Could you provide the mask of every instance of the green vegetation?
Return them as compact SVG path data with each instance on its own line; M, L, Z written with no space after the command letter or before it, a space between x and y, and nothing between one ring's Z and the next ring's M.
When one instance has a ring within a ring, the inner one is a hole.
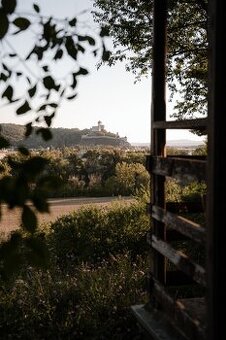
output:
M40 157L45 161L45 165L38 177L38 183L44 182L44 178L58 178L58 186L51 186L47 193L42 190L42 194L48 197L66 197L89 196L131 195L143 187L148 191L149 183L149 176L144 166L145 162L145 153L140 151L136 152L112 148L105 149L95 148L84 151L78 148L63 148L61 149L52 150L33 151L30 156L23 155L19 156L16 152L10 154L0 161L2 169L2 176L7 176L11 180L20 170L18 164L31 157Z
M44 268L43 263L38 261L41 249L36 242L36 256L31 262L31 253L22 247L18 247L19 253L24 259L17 274L13 285L11 280L7 281L1 281L0 300L0 331L4 339L16 338L21 339L31 338L38 339L97 339L122 339L142 340L143 336L130 311L130 306L136 304L147 302L146 283L147 272L150 268L150 261L146 239L146 233L150 226L149 216L145 212L145 202L149 201L148 194L149 179L144 172L145 152L129 152L113 149L93 149L88 151L80 158L74 149L66 148L62 150L43 150L41 156L49 162L43 174L57 174L63 182L76 171L84 169L89 169L88 177L94 186L94 176L99 176L99 184L118 180L116 187L125 190L132 189L133 194L138 198L134 204L115 203L109 208L98 208L91 206L58 219L55 223L43 225L34 239L45 239L49 256L49 261ZM180 202L201 200L206 190L205 183L192 183L182 186L176 181L167 179L166 190L167 201ZM178 242L175 247L188 253L200 262L204 260L203 249L192 247L189 242ZM186 296L186 289L179 292L180 296ZM8 259L14 261L18 253ZM6 168L10 177L12 169ZM199 216L194 216L194 220L198 222ZM33 239L27 238L32 245ZM23 237L28 237L25 230ZM19 236L12 234L12 239ZM172 294L178 293L173 290Z
M208 0L195 0L190 2L177 0L168 2L168 34L167 39L168 43L167 54L167 79L170 90L170 95L180 94L175 97L176 101L173 116L181 119L195 117L196 113L206 115L207 111L207 56L208 44L207 40ZM114 50L108 60L108 65L113 65L118 61L126 61L126 69L135 73L138 79L149 74L152 63L151 57L152 53L153 29L153 1L139 0L140 1L128 0L117 0L113 1L103 0L95 0L94 2L97 9L94 15L97 22L105 25L114 43Z
M1 47L0 70L0 93L2 105L11 105L15 110L15 114L20 116L32 112L34 117L25 125L24 137L28 138L33 132L47 142L53 137L49 128L62 100L74 100L77 95L77 85L80 78L88 74L88 70L81 65L84 54L88 52L102 60L108 60L109 53L106 48L104 38L108 34L102 27L95 33L85 29L82 23L82 30L77 17L63 18L63 19L45 15L37 3L30 3L31 8L22 14L18 9L19 0L1 0L0 5L0 37ZM25 238L19 232L0 246L1 263L0 268L0 276L7 275L22 264L24 258L20 253L19 248L26 248L28 253L34 254L29 259L41 259L44 254L45 244L35 234L37 227L36 211L41 212L48 212L49 207L46 194L46 187L57 186L56 181L48 176L41 176L47 161L39 156L31 157L28 149L19 144L18 150L22 157L17 161L9 158L7 163L13 172L12 176L7 173L7 166L0 167L0 204L5 204L9 209L20 208L21 212L21 225L27 234ZM10 141L3 136L0 128L0 150L10 147ZM60 65L62 61L67 66L59 78ZM22 50L20 42L16 41L17 37L24 42ZM40 127L33 129L37 123L41 123ZM34 210L29 205L30 200L33 204ZM43 263L47 260L43 258Z
M145 210L143 205L137 203L123 206L121 203L115 204L109 209L102 209L93 207L82 209L80 212L61 218L51 226L52 233L50 237L57 260L65 270L69 262L70 266L74 267L74 265L81 263L87 263L95 265L117 255L127 253L134 259L138 254L143 254L147 247L145 233L148 227L148 216L145 215Z
M15 148L23 144L26 148L30 149L51 148L75 147L83 144L87 146L88 141L83 142L81 138L83 134L84 136L90 132L89 128L81 130L77 128L49 128L52 138L45 140L42 137L39 132L39 128L34 126L33 131L25 140L24 136L26 131L26 126L15 124L1 124L1 133L2 137L9 141L10 145ZM89 142L91 146L100 144L101 145L110 146L112 145L116 147L120 147L120 140L117 135L110 132L104 131L106 132L95 132L94 137ZM95 140L95 135L102 134L107 137L100 140ZM113 137L113 139L109 139L108 137ZM129 148L130 144L127 143Z
M10 286L1 281L0 300L0 330L2 339L86 339L142 339L142 335L139 330L130 311L130 305L146 302L147 297L145 291L145 274L148 267L147 254L146 232L149 227L149 220L145 213L144 205L137 203L129 205L115 204L110 209L98 209L91 206L75 213L61 218L52 225L43 226L42 234L46 239L50 252L50 265L48 270L37 270L30 266L24 267L14 285Z

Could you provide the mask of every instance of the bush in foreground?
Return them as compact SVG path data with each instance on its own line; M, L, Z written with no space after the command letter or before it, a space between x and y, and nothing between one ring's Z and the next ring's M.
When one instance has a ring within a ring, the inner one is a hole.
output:
M145 209L143 204L135 202L136 203L126 204L116 203L111 205L111 208L98 208L94 206L87 207L69 215L62 217L52 224L49 238L50 246L59 266L65 270L67 268L83 262L95 265L109 258L110 255L115 256L119 254L128 253L133 257L139 254L143 254L147 251L146 232L149 227L148 217L145 213Z
M148 220L144 213L142 205L136 203L131 205L114 205L108 209L100 209L89 207L60 219L46 229L46 236L52 253L51 266L48 271L34 269L30 267L23 271L20 278L13 287L2 286L0 293L0 332L2 339L81 339L85 340L118 339L140 339L144 338L135 322L130 310L131 305L145 302L147 298L145 292L145 271L149 267L147 263L145 234L148 227Z

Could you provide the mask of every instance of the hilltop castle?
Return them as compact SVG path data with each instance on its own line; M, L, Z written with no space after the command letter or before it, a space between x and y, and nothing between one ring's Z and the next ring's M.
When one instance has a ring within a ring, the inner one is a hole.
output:
M123 147L128 148L132 145L127 141L127 137L120 137L118 133L116 134L109 132L106 131L104 126L100 120L99 120L97 124L97 126L92 126L87 134L81 136L81 142L79 142L83 145L109 145Z

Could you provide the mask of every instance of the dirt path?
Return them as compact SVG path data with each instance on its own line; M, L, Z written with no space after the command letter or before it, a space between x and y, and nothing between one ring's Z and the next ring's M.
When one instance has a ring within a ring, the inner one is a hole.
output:
M88 198L77 198L57 199L53 199L49 200L50 206L50 214L38 214L38 219L40 224L46 222L54 221L59 217L66 214L79 209L84 206L92 204L100 206L105 206L110 204L114 201L124 201L129 203L133 201L133 199L129 197L101 197L95 198L92 197ZM11 231L16 229L20 224L20 220L21 210L17 209L9 210L6 206L2 206L2 214L0 222L0 232L7 233Z

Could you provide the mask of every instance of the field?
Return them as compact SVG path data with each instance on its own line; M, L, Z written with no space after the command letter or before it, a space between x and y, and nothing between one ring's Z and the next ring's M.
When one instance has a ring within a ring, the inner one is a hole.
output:
M38 220L40 224L46 222L55 221L59 217L63 215L67 214L75 210L77 210L84 206L92 204L102 206L106 206L110 204L114 201L124 200L122 201L132 202L133 199L129 197L102 197L98 198L94 197L86 198L80 198L58 199L53 199L49 200L50 206L50 213L38 214ZM21 212L19 208L10 210L4 205L2 207L2 214L0 222L0 232L7 233L11 231L16 229L20 224L20 218Z

